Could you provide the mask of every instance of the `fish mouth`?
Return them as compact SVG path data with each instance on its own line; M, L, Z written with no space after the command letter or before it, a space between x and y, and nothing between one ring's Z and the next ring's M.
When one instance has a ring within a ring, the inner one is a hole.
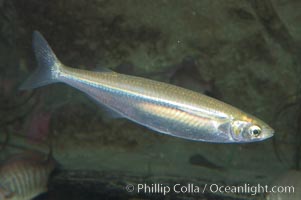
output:
M263 130L263 134L262 139L267 139L273 137L275 132L274 129L273 129L270 127L264 127Z

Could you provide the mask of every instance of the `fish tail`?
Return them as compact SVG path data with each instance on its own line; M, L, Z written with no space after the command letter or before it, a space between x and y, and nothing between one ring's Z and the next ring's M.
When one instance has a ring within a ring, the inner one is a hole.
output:
M38 67L25 82L21 85L20 90L26 90L35 88L50 84L57 82L59 82L58 78L60 73L63 66L56 56L47 42L44 38L38 31L34 31L33 34L33 47L35 55L38 65Z

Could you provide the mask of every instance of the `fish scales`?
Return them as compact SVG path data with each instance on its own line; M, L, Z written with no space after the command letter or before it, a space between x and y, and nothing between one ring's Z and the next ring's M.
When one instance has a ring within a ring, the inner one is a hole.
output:
M21 89L31 89L53 83L62 82L80 90L86 94L95 101L103 106L107 107L119 115L158 132L181 138L199 141L222 143L239 143L260 141L273 136L274 131L271 127L261 120L230 105L210 97L190 90L166 83L139 77L122 74L110 71L96 72L73 68L66 66L59 61L45 40L40 33L34 31L33 46L39 67L33 74L21 87Z
M229 105L204 95L177 86L164 83L143 78L121 74L114 72L98 73L66 67L63 70L63 76L67 78L66 82L70 79L81 82L94 87L106 89L111 90L115 90L126 94L135 96L164 103L173 105L177 107L181 107L197 111L208 113L212 116L223 117L228 117L223 113L232 113L238 115L242 113L240 110L233 107Z
M150 128L168 134L173 133L183 137L189 136L190 139L207 138L211 136L206 133L214 131L215 125L217 120L222 121L227 121L226 115L217 111L213 112L208 108L199 106L192 100L202 98L201 94L191 92L194 98L185 97L190 94L190 91L179 87L142 78L118 74L114 72L98 73L89 72L65 67L63 72L63 76L60 80L73 86L91 96L95 97L96 100L116 111L125 115L133 120ZM179 94L182 94L179 99L174 97ZM175 119L175 111L179 115Z
M48 178L55 166L54 160L46 160L45 156L34 153L29 153L33 155L29 155L28 151L25 153L14 156L3 164L0 169L0 197L3 196L3 199L16 200L29 200L38 195L42 193L47 191Z

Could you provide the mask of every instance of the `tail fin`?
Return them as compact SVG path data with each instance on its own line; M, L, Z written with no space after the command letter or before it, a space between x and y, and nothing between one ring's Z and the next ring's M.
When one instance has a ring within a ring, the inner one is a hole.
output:
M53 83L58 82L58 77L60 70L60 68L62 65L55 55L45 39L44 38L38 31L34 31L33 36L33 47L35 55L38 65L38 67L28 79L21 85L20 90L24 90L31 89L39 87Z

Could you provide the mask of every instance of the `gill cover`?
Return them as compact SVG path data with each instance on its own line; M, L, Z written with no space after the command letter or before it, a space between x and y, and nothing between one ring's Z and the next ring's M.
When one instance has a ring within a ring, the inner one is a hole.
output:
M231 131L232 138L236 141L247 142L257 141L261 139L261 129L260 127L249 122L237 120L236 120L232 122Z

